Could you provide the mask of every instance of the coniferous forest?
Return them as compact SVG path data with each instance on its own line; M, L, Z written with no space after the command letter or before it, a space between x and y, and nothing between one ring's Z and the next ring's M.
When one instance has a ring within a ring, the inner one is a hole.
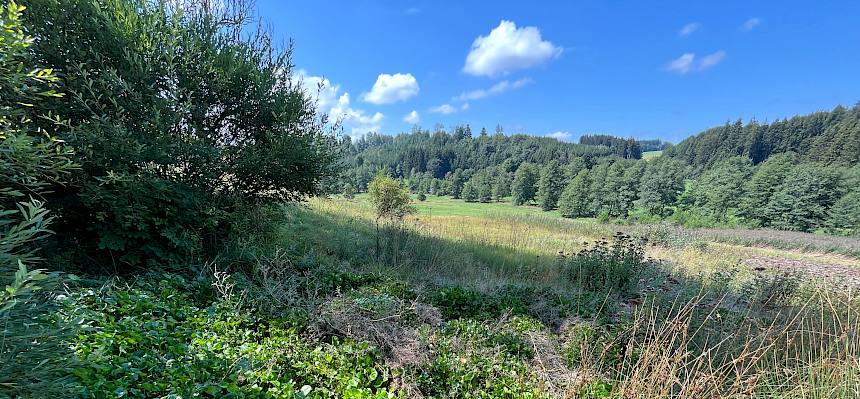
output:
M404 180L412 191L446 196L471 202L511 201L517 205L534 203L546 210L558 209L564 217L596 217L603 220L654 221L668 219L689 227L724 226L764 227L782 230L855 234L860 226L857 203L860 191L860 104L763 124L753 120L745 124L741 120L704 131L673 145L655 140L640 141L604 135L585 135L575 144L525 135L504 135L500 126L492 136L484 130L473 136L470 126L455 126L450 133L438 126L433 132L416 128L413 132L394 136L373 135L341 142L347 169L342 184L362 191L378 170ZM664 152L658 158L642 159L643 150Z

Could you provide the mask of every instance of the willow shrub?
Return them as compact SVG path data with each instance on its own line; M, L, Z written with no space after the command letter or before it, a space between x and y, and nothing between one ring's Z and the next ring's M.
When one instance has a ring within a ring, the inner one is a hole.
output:
M38 39L31 48L35 62L58 71L65 97L50 99L46 108L66 121L58 135L73 147L81 169L70 186L51 195L64 217L55 230L71 239L75 251L86 254L88 263L107 264L117 272L154 264L179 265L191 255L219 248L220 239L230 234L230 215L238 204L293 200L316 192L321 181L334 173L334 141L326 118L318 114L312 98L292 76L291 48L279 49L267 33L247 26L249 8L234 2L180 2L132 0L33 0L25 17L26 26Z

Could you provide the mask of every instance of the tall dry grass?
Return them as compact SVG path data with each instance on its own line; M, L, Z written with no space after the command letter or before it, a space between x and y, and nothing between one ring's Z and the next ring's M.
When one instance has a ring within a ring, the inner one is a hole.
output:
M762 250L708 241L700 245L694 241L684 246L659 245L648 249L650 255L666 259L670 265L655 272L680 281L680 287L653 291L644 303L625 303L613 326L600 331L601 339L579 342L583 360L576 369L579 379L564 373L564 381L547 381L563 397L580 397L592 381L608 381L612 387L609 398L860 398L860 303L853 292L834 291L806 278L799 287L788 287L785 281L776 279L767 284L756 284L756 274L748 270L732 274L725 271L738 267L743 258ZM443 284L466 285L487 290L502 284L514 283L568 290L578 289L559 268L559 256L583 249L588 242L613 235L615 227L534 215L490 215L479 217L420 215L388 229L385 263L375 265L383 272L393 272L408 279ZM360 202L313 200L310 205L316 213L348 225L349 237L352 253L371 247L358 232L372 216L372 209ZM555 331L546 347L562 348L569 344L563 331ZM798 253L767 249L777 256L804 256ZM716 276L729 274L732 280L715 283ZM641 281L642 285L661 282ZM787 291L773 294L782 287Z
M580 371L584 375L594 375L595 371L602 372L604 377L616 382L614 393L618 398L859 398L860 394L860 328L857 299L851 295L834 294L825 290L815 290L797 307L783 307L768 316L749 308L733 319L723 316L727 311L720 302L711 302L708 295L702 294L673 303L667 307L652 302L637 308L610 344L583 347L586 352ZM607 355L609 345L622 348L621 361L613 364L615 358ZM580 387L572 387L568 396L575 397Z

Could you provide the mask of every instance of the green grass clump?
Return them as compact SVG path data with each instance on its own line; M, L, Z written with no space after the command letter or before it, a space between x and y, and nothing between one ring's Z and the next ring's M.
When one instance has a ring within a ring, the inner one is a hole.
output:
M549 398L541 384L541 380L526 364L534 355L531 343L514 327L516 318L505 323L489 321L463 320L452 321L438 331L429 334L425 343L429 348L431 360L425 364L406 370L407 377L414 379L418 389L423 396L433 398Z
M491 297L478 291L458 286L444 287L437 290L432 298L432 303L439 308L445 318L450 319L469 318L473 319L494 317L498 315L499 309L494 302Z

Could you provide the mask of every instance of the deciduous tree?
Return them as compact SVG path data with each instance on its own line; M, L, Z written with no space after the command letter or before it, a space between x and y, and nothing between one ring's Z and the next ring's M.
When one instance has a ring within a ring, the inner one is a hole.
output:
M533 165L524 163L516 170L511 189L512 201L514 205L522 205L531 202L535 197L536 192L537 174Z
M564 175L558 162L554 160L544 166L541 171L538 183L537 200L542 210L547 211L557 208L558 200L564 188Z

